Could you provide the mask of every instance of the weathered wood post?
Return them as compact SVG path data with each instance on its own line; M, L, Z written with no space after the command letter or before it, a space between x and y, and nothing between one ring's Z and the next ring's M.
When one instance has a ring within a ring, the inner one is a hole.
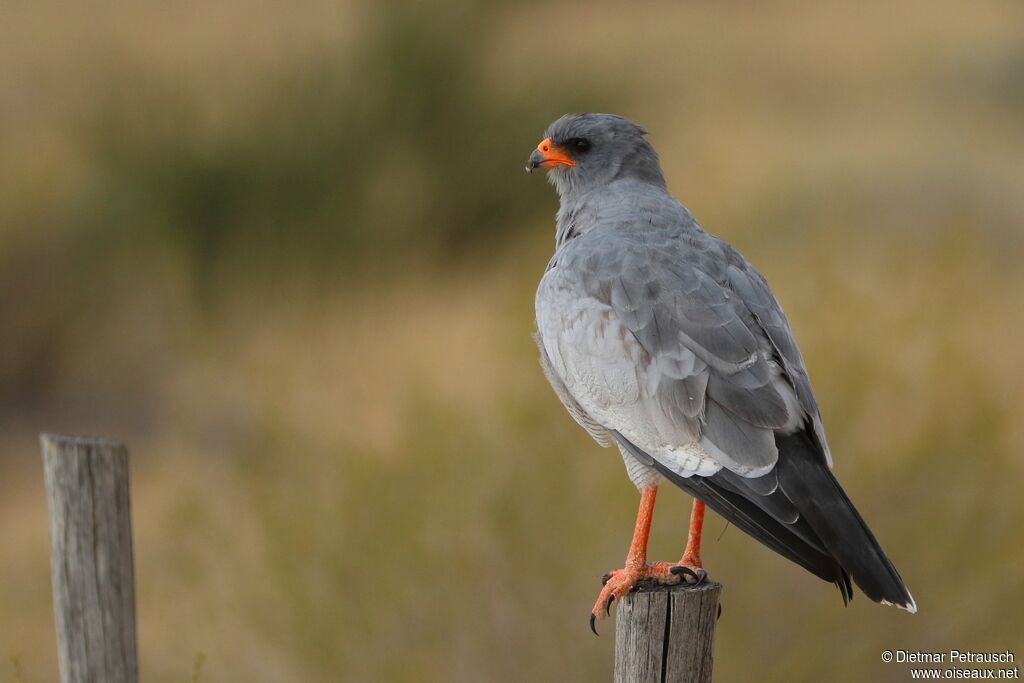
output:
M61 683L137 683L138 675L129 492L128 452L123 444L110 440L42 434L41 441L51 534L51 570Z
M657 586L632 593L621 601L616 611L616 640L614 678L615 683L708 683L712 680L713 646L714 632L719 610L720 583L709 582L694 586Z

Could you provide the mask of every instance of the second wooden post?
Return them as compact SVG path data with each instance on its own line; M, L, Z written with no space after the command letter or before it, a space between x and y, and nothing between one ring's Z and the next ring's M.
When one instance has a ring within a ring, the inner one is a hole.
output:
M61 683L138 683L136 644L132 543L129 502L128 454L124 445L113 441L44 434L41 438L51 534L51 565Z

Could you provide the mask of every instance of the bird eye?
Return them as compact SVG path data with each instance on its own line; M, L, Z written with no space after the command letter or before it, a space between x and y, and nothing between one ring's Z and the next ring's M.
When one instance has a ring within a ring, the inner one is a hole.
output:
M569 141L569 145L573 148L578 152L585 152L589 151L591 147L591 143L587 139L583 138L574 138Z

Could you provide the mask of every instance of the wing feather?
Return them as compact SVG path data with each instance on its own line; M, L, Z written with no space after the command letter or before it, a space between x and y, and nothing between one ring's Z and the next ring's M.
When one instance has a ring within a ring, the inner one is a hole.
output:
M762 476L773 468L778 459L778 452L772 430L758 427L732 414L713 401L708 401L705 413L705 427L701 444L711 454L714 459L733 472L748 477Z

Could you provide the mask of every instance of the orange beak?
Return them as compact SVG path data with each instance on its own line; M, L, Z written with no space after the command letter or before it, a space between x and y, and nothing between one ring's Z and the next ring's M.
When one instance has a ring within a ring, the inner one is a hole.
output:
M552 143L550 138L546 138L538 144L536 149L530 156L526 168L528 172L538 167L549 168L558 165L562 165L571 167L576 165L564 148L557 146Z

